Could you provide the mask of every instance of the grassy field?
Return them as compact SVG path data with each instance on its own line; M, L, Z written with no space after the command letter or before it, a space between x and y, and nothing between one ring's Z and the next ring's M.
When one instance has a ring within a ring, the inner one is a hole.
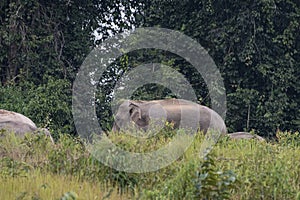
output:
M79 180L75 177L69 176L63 176L55 174L49 173L40 172L39 170L35 170L30 172L23 176L9 177L0 177L0 199L80 199L84 200L89 199L97 200L99 199L103 199L107 196L112 199L128 199L129 197L125 195L119 195L117 191L113 189L106 191L102 188L100 183Z
M80 140L63 134L54 146L44 136L27 136L22 139L17 137L13 134L5 134L0 139L0 199L95 199L281 199L295 199L300 200L300 137L298 133L278 132L276 142L262 142L254 140L231 140L225 137L220 139L209 154L203 158L199 157L199 150L204 138L200 133L195 139L193 143L183 155L169 166L154 172L142 173L128 173L118 171L104 165L92 157ZM155 150L169 143L174 133L170 131L166 131L147 140L121 135L110 135L110 139L124 149L137 152L147 152Z

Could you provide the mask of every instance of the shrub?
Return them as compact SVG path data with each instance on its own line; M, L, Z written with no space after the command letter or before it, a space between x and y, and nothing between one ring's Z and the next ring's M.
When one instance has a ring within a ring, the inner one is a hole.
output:
M234 188L237 181L236 176L233 171L229 170L223 171L217 168L215 164L216 156L213 154L209 154L204 157L201 163L196 162L193 160L181 167L174 177L164 183L162 183L154 189L148 190L150 189L145 190L145 199L230 199L230 191Z
M72 102L72 96L71 85L68 81L61 79L56 79L49 77L46 83L41 85L37 86L29 82L23 82L18 85L9 85L0 88L0 108L13 111L18 112L28 117L40 127L45 127L49 128L52 132L57 133L65 133L74 134L75 131L74 126L72 112L71 108ZM57 138L56 133L53 137Z
M299 147L300 145L300 136L299 132L292 133L292 132L287 131L283 132L279 131L276 134L276 138L278 139L278 143L284 146L290 146Z

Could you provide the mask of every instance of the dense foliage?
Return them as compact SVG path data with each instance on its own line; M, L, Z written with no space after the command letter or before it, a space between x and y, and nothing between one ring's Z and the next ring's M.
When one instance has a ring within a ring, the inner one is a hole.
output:
M226 122L229 132L254 129L258 134L265 136L274 136L277 130L299 130L300 118L299 108L300 104L299 66L300 62L300 3L295 0L254 1L204 0L199 1L153 0L142 3L134 0L126 1L117 0L113 1L68 1L9 0L0 2L0 80L1 84L0 107L20 112L29 116L40 126L46 126L54 130L75 134L71 114L71 90L74 79L85 57L96 44L111 36L134 27L147 27L156 26L180 31L198 41L209 53L214 60L223 77L227 96L227 115ZM101 93L97 95L97 112L101 117L104 128L109 129L111 122L110 104L115 84L125 72L143 63L158 62L171 66L184 75L194 88L200 102L210 106L209 92L200 75L196 73L188 62L171 53L152 50L142 50L124 55L107 72L100 83ZM155 99L175 96L170 90L161 86L149 84L135 92L133 98Z
M51 129L67 133L74 133L74 128L71 110L72 96L72 83L81 64L86 56L97 42L106 38L115 33L131 27L134 13L130 8L135 8L137 3L134 1L121 2L123 1L84 1L86 2L63 0L49 1L27 0L23 1L15 0L8 0L0 2L0 108L11 110L25 114L40 126L46 126Z
M145 4L144 18L139 21L140 26L157 26L181 31L187 35L197 40L202 46L208 50L222 74L225 84L228 105L227 120L227 125L230 131L250 130L255 129L263 136L274 135L276 129L289 130L298 130L300 117L299 108L300 104L299 100L300 90L299 80L300 46L300 6L299 1L289 0L260 1L262 0L248 1L207 0L201 1L165 1L153 0ZM181 68L187 65L184 63L177 63ZM188 73L186 77L193 77L194 73ZM198 90L204 90L201 86Z

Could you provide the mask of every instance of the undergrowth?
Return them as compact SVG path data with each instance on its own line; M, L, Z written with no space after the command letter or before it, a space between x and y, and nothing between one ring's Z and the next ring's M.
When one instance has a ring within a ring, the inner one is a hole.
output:
M97 183L100 191L106 194L101 196L94 191L90 195L107 199L114 198L111 191L118 193L121 197L125 195L135 199L300 199L300 142L299 133L277 132L277 142L262 142L255 140L231 140L226 137L221 138L210 153L203 157L199 157L199 151L204 137L200 134L195 137L193 142L184 154L168 166L153 172L141 173L130 173L119 171L103 164L93 157L84 142L79 139L66 135L60 135L54 146L46 137L39 135L27 135L23 138L17 137L13 134L2 134L0 138L0 173L1 181L25 178L32 179L32 174L38 172L47 176L70 177L78 183L87 182L92 184ZM172 141L174 134L168 131L154 136L149 139L140 139L123 134L110 134L109 139L119 147L127 151L140 153L154 151ZM60 191L55 195L67 198L80 199L82 195L74 194L69 190L64 193ZM106 154L107 158L120 155ZM9 181L22 186L22 182ZM5 199L5 196L0 196L0 199ZM33 191L24 191L29 194ZM0 195L6 194L1 191Z

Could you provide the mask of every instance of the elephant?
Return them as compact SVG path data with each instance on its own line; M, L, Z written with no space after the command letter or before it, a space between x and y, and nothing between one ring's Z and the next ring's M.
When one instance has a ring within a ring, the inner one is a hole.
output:
M4 109L0 109L0 130L4 130L11 131L20 136L24 136L25 133L38 133L38 134L42 133L49 137L52 143L54 143L54 141L49 130L48 130L44 128L37 128L37 127L34 122L27 117L19 113L14 112L5 110Z
M265 139L260 136L256 135L257 134L252 134L248 132L236 132L232 133L229 133L228 136L229 138L234 139L256 139L260 141L265 141Z
M227 134L227 129L223 119L218 113L211 109L193 102L181 99L163 99L161 100L141 101L129 100L125 100L119 107L115 116L115 119L112 130L114 132L118 132L121 128L125 128L132 124L136 127L145 131L151 128L151 120L158 121L158 123L164 121L163 126L166 124L165 122L171 123L175 128L182 128L187 129L192 127L192 128L203 131L204 135L209 129L218 131L223 134Z

